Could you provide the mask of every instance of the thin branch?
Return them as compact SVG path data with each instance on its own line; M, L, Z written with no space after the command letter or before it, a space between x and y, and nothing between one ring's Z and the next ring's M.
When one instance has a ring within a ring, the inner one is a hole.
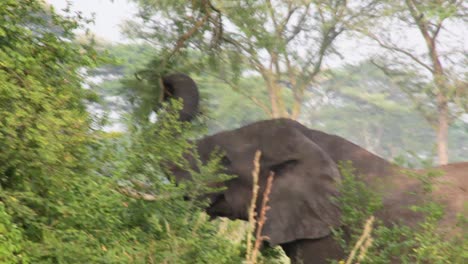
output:
M269 12L274 25L276 31L278 28L278 24L275 13L270 0L267 0L266 3L267 7Z
M415 96L414 92L405 88L401 83L395 82L393 81L395 74L387 67L379 64L373 60L371 60L371 63L382 71L386 76L390 77L390 81L400 88L409 98L413 103L415 107L420 113L423 117L433 129L436 129L436 119L434 118L434 114L429 112L423 108L425 101L424 103Z
M258 55L254 47L245 47L243 44L236 40L227 36L223 36L223 41L224 41L232 45L240 50L244 51L249 55L248 58L251 63L256 67L261 70L265 70L264 66L263 65L258 58ZM249 43L248 41L244 41L245 43Z
M130 179L130 182L136 186L143 189L148 189L152 186L151 185L147 183L140 180L134 179Z
M175 46L168 57L169 58L173 56L176 53L184 46L185 42L189 39L196 33L197 33L200 28L207 22L210 15L210 12L207 11L205 15L199 20L195 23L193 27L191 28L176 41L176 45Z
M438 76L443 76L443 68L441 63L438 57L435 40L436 35L432 37L429 34L429 30L423 13L418 12L416 4L411 0L405 0L406 3L411 15L419 29L427 45L431 58L434 68L432 72L435 76L436 81L437 83Z
M385 43L381 40L375 35L367 31L366 35L371 38L375 40L381 47L386 49L389 50L397 52L406 56L410 58L415 62L426 69L432 73L434 72L434 69L409 52L406 50Z
M439 33L441 28L442 28L442 24L444 19L443 19L437 23L436 28L433 33L433 39L436 39Z
M286 27L295 11L298 10L298 7L291 8L291 2L289 2L288 8L288 12L284 19L283 20L279 25L281 31L283 31Z
M305 20L308 16L309 14L310 4L311 3L307 4L305 10L300 18L299 18L297 23L293 30L291 35L290 36L286 38L286 43L288 43L294 39L302 30L302 28L301 26Z

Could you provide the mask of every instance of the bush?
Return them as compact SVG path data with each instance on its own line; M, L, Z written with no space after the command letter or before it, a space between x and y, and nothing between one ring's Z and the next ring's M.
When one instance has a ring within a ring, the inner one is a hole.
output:
M0 263L29 263L27 255L24 249L24 244L22 232L16 225L12 223L11 217L5 210L4 204L0 202Z
M399 224L385 227L381 221L376 221L371 232L372 243L361 263L383 264L395 261L403 263L466 263L468 259L468 246L467 233L447 239L447 234L442 234L437 230L439 222L443 215L443 208L440 204L430 201L420 205L415 205L410 209L423 213L424 219L414 228ZM344 224L350 227L350 240L347 244L342 231L335 231L336 238L340 241L345 251L349 253L362 233L362 228L364 221L382 206L382 198L375 192L366 187L364 183L359 181L350 163L342 163L340 167L343 179L340 189L341 195L337 201L343 209L343 218ZM430 171L425 174L409 175L420 179L424 189L429 195L432 189L431 180L441 173ZM464 220L460 218L461 225Z

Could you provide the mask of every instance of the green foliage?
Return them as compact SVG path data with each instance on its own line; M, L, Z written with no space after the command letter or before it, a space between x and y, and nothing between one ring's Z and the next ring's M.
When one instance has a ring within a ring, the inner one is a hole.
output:
M110 59L106 64L100 65L100 67L92 70L87 73L91 76L99 77L103 78L102 82L97 85L96 89L101 92L106 92L106 95L117 95L124 92L125 87L122 87L120 79L134 77L134 74L150 61L154 51L150 45L146 44L110 44L104 43L99 45L98 50L103 50L102 53Z
M257 105L252 102L245 94L256 98L263 103L267 103L268 99L263 87L263 81L257 77L243 77L234 82L228 82L221 80L222 76L217 76L218 70L207 69L202 73L198 70L202 67L196 63L204 63L206 57L195 51L186 52L186 57L174 57L171 63L164 69L159 69L160 59L152 58L151 53L158 52L146 44L122 44L120 45L104 45L109 55L115 59L116 63L104 65L97 69L92 71L93 76L103 78L102 82L95 85L95 89L103 99L101 103L106 110L120 112L124 118L130 116L139 123L145 123L157 108L160 97L159 77L166 73L180 72L187 73L195 80L200 90L202 100L201 105L201 113L206 119L209 133L235 128L248 123L267 118L266 113ZM117 94L127 104L121 105L114 101Z
M11 217L5 210L4 204L0 202L0 263L28 263L27 255L26 255L24 247L24 243L22 235L22 231L13 223Z
M355 170L352 166L351 162L347 161L348 162L343 162L338 165L342 176L339 189L340 195L336 201L339 205L342 211L342 222L348 228L352 235L351 244L347 244L344 238L345 234L339 229L333 230L334 235L341 245L349 253L352 247L361 234L363 222L375 213L377 210L382 208L382 199L378 194L367 187L363 182L358 180L355 174Z
M2 1L0 8L0 16L3 34L0 43L0 119L1 123L0 140L0 173L2 180L2 186L14 186L20 190L29 190L32 186L27 186L26 175L46 173L60 166L63 173L76 167L78 156L85 155L84 143L87 139L88 118L82 100L87 97L86 91L80 88L81 77L77 72L81 67L93 65L95 53L90 47L69 42L70 32L78 26L77 22L62 19L56 15L43 9L41 2L33 1ZM48 31L48 27L56 27L62 31L60 36ZM34 188L41 188L46 182L36 182Z
M203 210L206 205L206 194L220 190L207 185L225 180L230 177L219 172L221 168L219 164L221 155L215 153L207 163L202 163L196 154L194 146L187 140L194 137L198 128L189 123L177 121L177 110L181 107L180 103L173 101L158 114L158 123L148 123L134 132L128 159L130 163L124 173L129 176L123 178L122 185L143 191L157 197L155 202L149 202L138 200L129 203L129 208L133 208L132 221L139 226L152 237L151 248L151 257L157 263L165 262L170 263L236 263L241 261L240 244L235 244L224 236L218 235L220 231L218 222L209 222ZM181 181L177 184L166 176L170 171L166 168L176 166L190 171L190 178ZM192 156L199 170L190 169L186 155ZM140 184L134 185L136 179L140 183L146 183L143 188ZM189 197L188 202L183 197Z
M451 235L442 232L439 228L439 221L444 216L444 211L441 205L434 202L429 201L419 205L413 205L411 209L422 214L424 218L417 226L412 228L401 224L395 224L391 226L385 226L378 220L371 231L372 243L362 263L391 263L395 261L403 263L465 263L468 259L466 252L468 248L468 238L466 233ZM348 162L340 165L343 181L340 190L340 197L338 201L343 209L343 223L349 227L350 239L346 244L345 235L340 229L335 232L336 237L341 243L346 252L350 252L362 232L362 226L366 219L382 206L381 199L378 194L366 187L354 173L354 170ZM437 173L430 171L426 174L417 176L422 182L425 190L429 195L433 187L428 187Z
M339 188L340 196L338 202L343 214L342 220L344 224L354 230L361 227L360 221L364 220L374 214L377 210L382 208L382 200L378 194L368 188L364 182L357 180L356 172L350 161L339 163L339 167L342 177ZM359 207L355 206L359 203Z
M327 59L337 53L333 44L344 31L368 15L374 6L374 1L361 5L348 5L346 1L252 1L248 0L236 1L179 1L167 2L134 0L139 10L139 20L128 22L126 26L128 36L157 42L162 51L157 56L160 62L155 68L173 68L176 56L186 60L191 51L196 50L204 58L194 63L190 70L215 72L225 82L236 84L246 76L255 76L262 80L261 89L271 97L266 103L261 102L261 110L271 117L296 117L303 101L304 92L318 77L323 65ZM242 95L251 95L250 87L241 87Z
M82 196L90 184L96 184L90 177L86 165L88 153L88 145L92 140L89 129L90 122L83 102L90 94L80 86L83 80L78 70L92 66L96 63L96 54L89 44L78 44L74 41L72 32L81 26L83 21L78 17L62 18L46 8L41 1L2 1L0 5L0 112L0 198L5 206L5 210L21 231L27 253L33 264L61 259L59 255L51 250L60 245L62 249L66 248L86 252L86 244L79 248L74 242L81 226L96 222L86 209L81 207L82 200L90 196ZM99 189L95 189L86 194L93 195ZM81 233L81 241L85 238Z
M0 188L2 235L1 256L6 258L5 263L18 263L20 259L25 263L125 263L140 256L144 249L139 243L141 231L136 227L128 228L130 210L125 206L129 200L116 192L114 180L100 175L111 175L122 167L122 162L105 162L106 158L119 156L109 154L111 145L104 136L90 130L90 121L84 102L93 94L82 88L83 78L81 73L84 67L93 67L98 59L91 43L77 43L72 32L84 25L80 15L64 18L47 9L41 1L0 1Z

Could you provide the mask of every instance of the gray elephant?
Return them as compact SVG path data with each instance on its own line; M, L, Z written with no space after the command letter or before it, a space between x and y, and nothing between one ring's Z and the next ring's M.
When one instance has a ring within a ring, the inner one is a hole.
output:
M343 228L340 209L333 198L339 195L337 184L342 178L336 164L341 161L351 161L361 178L369 187L380 191L383 196L383 209L377 212L376 216L389 224L401 221L412 226L421 218L418 214L408 209L408 205L420 202L421 198L413 193L423 192L421 183L417 180L409 178L401 172L400 168L358 146L340 137L308 128L293 120L287 119L272 119L258 122L233 130L220 133L200 139L196 143L200 157L204 161L209 159L211 152L219 147L224 153L223 162L226 172L238 176L225 183L225 191L212 195L210 204L206 211L213 217L220 216L245 220L249 217L247 211L252 194L252 176L254 154L257 149L262 152L260 163L262 168L259 175L260 193L264 189L266 178L271 170L276 174L271 192L269 205L271 209L267 211L267 220L264 226L263 235L269 238L268 242L270 246L280 245L293 263L326 263L330 259L342 259L346 258L342 249L333 238L331 229ZM447 183L436 187L434 193L447 208L447 213L442 221L444 226L448 227L454 223L457 214L463 212L463 203L467 201L468 179L468 162L438 167L447 173L440 180ZM170 95L183 99L183 108L180 114L182 120L188 121L196 115L198 110L198 94L196 84L185 74L174 74L163 78L164 85ZM181 168L174 168L173 173L178 181L191 177Z

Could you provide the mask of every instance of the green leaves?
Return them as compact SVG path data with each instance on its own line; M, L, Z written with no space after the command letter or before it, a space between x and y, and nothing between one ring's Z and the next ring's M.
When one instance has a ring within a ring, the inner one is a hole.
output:
M0 201L0 263L27 263L28 259L25 252L22 232L20 228L14 224L10 215L6 212L4 204Z
M421 221L414 226L408 226L396 223L391 226L383 225L382 220L377 221L372 230L372 243L362 263L382 264L387 263L465 263L467 259L466 251L468 246L466 234L457 234L440 229L439 222L444 214L444 209L440 204L430 201L430 196L426 196L429 201L416 205L411 205L411 209L418 212L423 216ZM350 163L343 163L338 166L343 177L340 189L340 196L337 201L342 209L342 216L343 222L349 229L350 243L346 244L344 239L345 235L342 230L335 230L335 235L346 252L350 251L362 233L362 226L366 219L377 210L382 209L382 197L372 190L361 181ZM434 176L434 172L430 171L425 174L421 174L416 177L421 180L423 189L430 194L431 189L425 189L429 182Z
M0 194L2 206L21 235L8 244L27 247L29 252L24 253L24 262L40 263L54 261L58 263L70 263L72 259L79 260L79 254L88 255L97 248L91 241L99 241L96 230L106 231L106 227L94 225L98 223L110 222L113 217L107 210L103 197L113 197L116 202L119 197L108 188L101 191L96 186L106 186L108 179L95 178L88 166L89 158L89 144L94 140L89 129L90 122L84 103L86 93L82 87L83 77L79 71L96 63L95 52L90 46L76 43L71 32L82 25L82 20L78 17L63 18L55 14L40 1L21 0L19 1L1 1L0 6L0 157ZM5 263L19 263L19 254L17 249L6 249L17 261ZM100 208L100 214L91 211ZM101 218L106 221L97 221Z
M339 167L342 177L339 188L340 196L337 201L339 203L343 213L342 222L352 230L361 229L361 221L364 221L378 210L382 208L382 198L377 193L366 186L364 182L358 180L359 176L355 174L355 170L350 161L339 163Z
M241 263L240 244L236 244L224 237L218 234L219 222L210 222L207 215L203 212L208 203L206 194L220 190L208 186L228 179L227 175L220 173L220 153L214 153L210 161L203 163L198 156L195 146L189 141L197 137L201 128L189 123L178 121L178 110L181 106L180 102L172 101L161 109L158 113L158 121L154 123L149 122L135 129L132 133L132 138L125 158L127 162L120 175L119 185L153 198L149 201L144 199L132 199L128 204L129 214L125 217L128 225L142 230L145 234L139 236L141 242L151 246L147 256L157 263L167 262L172 263ZM175 182L168 167L175 167L191 172L189 177ZM194 161L198 169L193 168L188 162L187 156Z

